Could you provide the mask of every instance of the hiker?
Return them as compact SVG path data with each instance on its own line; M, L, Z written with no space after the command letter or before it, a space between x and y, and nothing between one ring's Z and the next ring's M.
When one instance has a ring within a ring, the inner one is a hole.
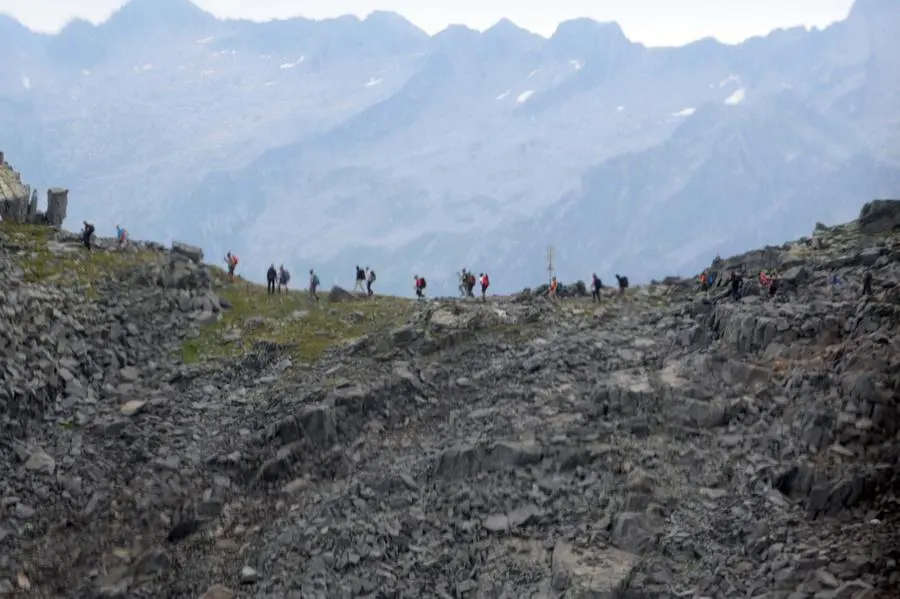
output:
M774 297L777 291L778 287L778 278L773 274L769 279L769 283L768 287L769 297Z
M83 245L89 250L93 249L92 248L92 237L95 231L95 226L87 220L83 221L82 238Z
M267 294L275 294L276 290L277 271L276 270L273 262L268 269L266 277L267 279Z
M466 289L468 297L474 298L474 294L473 291L475 287L476 283L476 277L473 272L469 272L467 280Z
M770 284L771 286L772 279L767 275L765 271L760 271L759 276L759 283L761 290L765 290L768 291Z
M233 282L234 278L235 269L239 261L237 256L232 254L229 250L225 256L225 260L230 281Z
M706 270L699 275L700 288L701 292L707 292L709 289L709 279Z
M731 296L735 301L739 301L741 297L741 291L743 284L743 277L736 269L731 272L730 284L731 282Z
M366 277L365 272L357 264L356 269L356 274L354 290L355 292L364 293L363 285L365 281Z
M558 290L558 282L556 276L553 276L551 280L550 285L548 291L548 296L552 299L556 299Z
M280 295L282 287L284 287L286 293L288 290L288 283L290 279L290 274L288 270L284 268L283 264L279 266L278 281L278 286L277 290Z
M481 293L483 301L486 301L486 292L490 284L489 276L485 273L481 273L480 276Z
M315 274L313 269L310 269L309 274L309 293L310 297L314 299L318 304L319 298L317 294L317 289L320 284L319 277Z
M592 276L592 300L601 301L601 296L602 282L595 272Z
M862 296L872 295L872 288L873 276L871 270L867 269L864 274L863 281Z
M625 290L628 288L629 284L628 278L624 276L620 276L618 273L614 275L617 280L620 295L625 293Z
M459 279L459 294L461 298L465 297L467 293L466 291L468 279L468 275L467 271L464 267L460 272Z
M373 294L372 285L376 280L376 276L375 271L366 266L366 291L368 296L371 297Z
M127 239L127 231L118 224L116 226L116 238L118 246L121 247L125 246Z
M92 237L95 231L94 225L90 221L85 220L83 222L82 241L87 250L92 250Z
M425 278L414 274L414 283L416 296L420 299L425 299L424 292L426 288L427 284Z

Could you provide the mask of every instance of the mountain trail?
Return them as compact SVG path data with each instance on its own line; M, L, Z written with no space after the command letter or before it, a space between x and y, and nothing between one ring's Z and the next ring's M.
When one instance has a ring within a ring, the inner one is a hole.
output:
M712 266L721 279L732 268L780 270L781 289L770 299L748 280L742 300L720 299L724 286L702 294L694 281L672 278L625 292L606 290L599 304L581 296L549 301L541 289L482 300L362 298L338 289L315 304L301 290L275 296L204 264L197 248L137 243L121 249L103 238L89 254L74 235L44 227L0 223L0 428L0 594L40 597L342 598L347 597L643 597L887 598L900 585L898 492L900 356L900 202L867 205L857 223L818 229L807 239L727 259ZM861 295L862 274L873 273L873 294Z

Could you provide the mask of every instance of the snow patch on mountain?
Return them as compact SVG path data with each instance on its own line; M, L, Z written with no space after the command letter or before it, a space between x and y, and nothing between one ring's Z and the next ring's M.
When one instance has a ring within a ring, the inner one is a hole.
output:
M733 93L727 98L723 101L727 105L735 105L739 104L744 100L746 96L746 92L745 88L740 88Z
M280 67L281 69L285 70L294 68L304 62L306 56L302 56L294 62L286 62L281 64Z
M724 87L730 83L734 82L739 84L741 81L739 77L735 75L730 75L718 83L719 88Z

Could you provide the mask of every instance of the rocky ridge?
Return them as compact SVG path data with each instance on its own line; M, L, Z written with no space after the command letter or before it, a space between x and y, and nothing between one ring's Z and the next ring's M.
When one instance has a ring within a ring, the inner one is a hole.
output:
M900 201L867 204L858 222L816 229L810 238L723 260L715 268L779 268L784 287L773 300L749 291L739 302L698 291L694 282L674 278L605 297L599 306L577 296L554 303L531 293L477 300L307 302L303 296L273 300L242 282L230 285L191 248L136 245L121 251L104 239L90 256L65 232L4 224L0 230L0 324L2 425L0 503L0 592L46 597L644 597L877 598L899 587L898 432L900 286ZM860 295L863 270L873 273L873 294ZM323 348L307 361L296 346ZM313 328L297 329L287 322L315 322Z

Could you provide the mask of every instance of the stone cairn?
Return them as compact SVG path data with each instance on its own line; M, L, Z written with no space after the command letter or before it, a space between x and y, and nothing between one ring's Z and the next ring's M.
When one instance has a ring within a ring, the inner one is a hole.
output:
M0 217L4 221L32 224L40 224L61 227L66 216L68 201L68 189L55 187L47 190L47 209L45 213L38 210L38 192L27 185L21 183L21 174L13 169L5 160L4 153L0 150Z

